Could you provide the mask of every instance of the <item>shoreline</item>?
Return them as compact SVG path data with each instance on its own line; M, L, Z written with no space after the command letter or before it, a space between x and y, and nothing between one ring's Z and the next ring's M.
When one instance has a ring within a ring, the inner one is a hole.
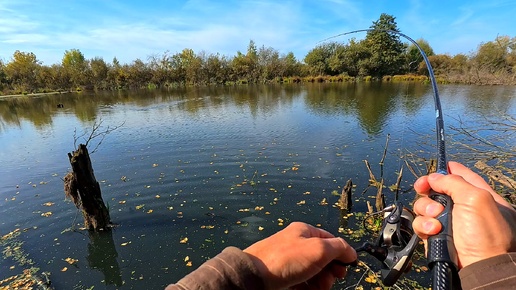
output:
M49 95L62 94L71 93L71 91L57 91L53 92L39 93L21 94L16 94L4 95L0 95L0 99L14 98L23 97L35 97Z

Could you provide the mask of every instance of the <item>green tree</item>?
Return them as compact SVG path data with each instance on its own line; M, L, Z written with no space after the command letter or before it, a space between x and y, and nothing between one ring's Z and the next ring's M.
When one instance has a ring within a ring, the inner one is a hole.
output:
M347 45L338 45L335 50L335 53L330 57L329 64L330 68L335 72L340 74L345 73L351 76L364 76L368 74L366 67L362 63L370 57L370 52L363 42L358 42L354 39L351 39Z
M472 60L476 67L482 70L485 70L491 73L499 72L506 72L512 70L511 64L509 64L510 55L514 52L514 49L516 45L516 38L511 39L507 36L499 36L493 41L480 44L476 54L474 55Z
M407 50L407 70L412 73L413 73L417 72L419 68L419 64L423 61L423 58L419 50L415 45L411 43L408 47ZM435 54L432 48L429 43L425 40L421 38L415 41L420 46L427 56L431 56Z
M321 75L331 75L333 72L329 64L329 60L335 52L336 48L340 45L336 42L330 42L316 46L314 49L313 49L308 52L303 61L307 64L310 74L314 76Z
M69 50L66 50L63 57L62 62L63 67L65 71L69 76L71 86L75 88L85 84L87 79L86 72L88 67L88 63L82 53L79 49L73 49Z
M204 74L207 78L207 82L211 84L224 84L229 81L230 69L230 62L227 57L216 54L209 54L205 59L203 63L203 68L205 72Z
M13 55L12 59L5 67L5 73L10 81L11 85L13 89L20 92L24 92L33 91L37 89L37 75L41 65L37 59L35 54L31 52L27 53L16 50Z
M180 78L184 83L189 84L195 84L199 82L199 78L201 73L202 63L201 58L197 56L193 50L185 48L181 53L177 55L176 70L180 70Z
M126 69L128 77L128 86L135 88L142 88L147 87L152 78L152 74L149 67L141 59L137 59L130 65Z
M3 60L0 59L0 93L4 92L4 89L6 89L8 84L7 73L6 75L5 69L5 65L3 61Z
M263 82L271 80L277 77L283 77L285 73L286 69L285 63L281 60L279 52L275 48L262 46L258 51L257 59L258 66L261 72L261 76L260 78Z
M399 36L396 34L386 32L386 30L390 30L399 32L397 25L393 16L383 13L377 21L375 21L371 27L372 31L368 31L365 40L365 45L369 48L371 55L368 60L364 63L370 75L376 77L381 77L385 75L391 75L403 72L405 62L404 53L406 49L406 45L400 41Z
M285 68L285 76L298 76L302 74L301 71L301 65L299 62L296 58L293 52L290 52L282 58Z
M93 85L95 89L106 88L107 85L106 80L107 82L109 68L107 64L102 57L95 57L89 61L91 70L91 80Z

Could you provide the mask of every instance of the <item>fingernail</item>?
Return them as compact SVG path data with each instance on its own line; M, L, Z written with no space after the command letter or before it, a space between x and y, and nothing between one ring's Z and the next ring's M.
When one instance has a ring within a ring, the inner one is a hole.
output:
M426 210L426 214L431 216L435 216L435 215L439 214L442 209L442 206L439 204L432 203L428 205L427 204Z
M429 221L427 221L423 223L423 228L425 231L426 232L430 232L433 228L433 223Z

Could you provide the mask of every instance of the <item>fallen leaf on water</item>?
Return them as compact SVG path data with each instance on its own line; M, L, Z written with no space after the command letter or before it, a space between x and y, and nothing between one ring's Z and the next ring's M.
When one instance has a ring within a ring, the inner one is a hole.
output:
M52 202L47 202L42 205L47 206L49 207L55 204Z
M136 210L138 210L142 209L145 205L146 204L140 204L142 205L138 205L134 208L136 208Z
M158 165L159 164L155 163L151 166L153 167L157 167Z
M185 263L186 262L190 260L189 256L186 256L184 259Z
M326 199L327 198L323 198L323 199L319 204L324 206L327 205L328 205L328 203Z
M41 216L46 217L48 217L52 215L52 212L44 212L46 213L42 213Z
M150 208L147 212L147 214L149 214L153 212L152 208L151 210Z
M182 244L183 244L187 243L188 239L186 236L185 238L181 239L180 242Z
M130 241L128 242L121 243L121 246L126 246L131 243Z
M299 205L303 205L307 202L304 200L302 200L297 203L295 204Z
M160 195L156 195L155 198L160 198Z
M186 264L186 266L191 267L192 266L192 262L190 261L189 260Z
M124 200L122 200L117 203L121 204L125 204L127 202Z
M77 259L73 259L73 258L68 257L64 260L71 265L72 265L78 262L78 261Z
M61 269L61 272L64 272L68 270L68 269L69 268L65 267Z
M261 226L259 226L258 229L259 231L263 231L265 229Z

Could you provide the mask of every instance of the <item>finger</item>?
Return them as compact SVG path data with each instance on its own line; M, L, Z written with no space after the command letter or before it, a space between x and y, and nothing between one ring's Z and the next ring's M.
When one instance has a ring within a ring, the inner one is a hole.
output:
M431 217L435 217L441 213L444 209L444 208L440 203L433 200L428 197L423 197L421 198L420 198L415 202L413 207L416 214Z
M332 257L330 261L333 260L338 260L345 263L350 263L356 260L357 260L357 254L354 248L349 245L344 239L340 238L333 238L329 239L324 240L333 250L336 255Z
M414 219L412 225L415 233L422 239L428 239L429 236L432 236L437 234L441 231L442 227L441 223L437 220L433 218L421 216L419 216Z
M326 268L307 281L308 285L312 288L309 289L331 289L336 280L336 278L329 269Z
M459 175L463 177L466 181L477 187L484 189L493 193L495 192L493 190L486 181L479 175L467 167L457 162L450 161L448 164L449 172L452 174Z
M341 279L345 277L347 273L347 267L345 266L340 265L336 263L331 263L327 266L329 269L329 270L334 277L338 279Z
M299 236L307 238L317 237L318 238L334 238L335 236L327 231L324 230L302 222L292 222L292 223L288 225L286 229L297 232Z
M428 183L428 179L427 181L428 176L426 175L417 179L415 183L414 184L414 188L418 194L429 194L429 193L431 189L430 185Z
M459 163L455 162L449 162L448 166L451 173L459 175L463 177L466 181L479 188L486 190L491 193L496 202L507 207L511 207L509 203L502 197L492 189L492 188L482 177L471 170L465 166Z
M428 177L428 182L432 188L434 190L439 193L442 193L450 196L455 203L459 203L468 204L473 200L472 197L473 195L482 196L482 198L494 199L494 196L490 192L483 189L477 187L468 182L461 176L454 174L445 175L439 174L430 174Z

